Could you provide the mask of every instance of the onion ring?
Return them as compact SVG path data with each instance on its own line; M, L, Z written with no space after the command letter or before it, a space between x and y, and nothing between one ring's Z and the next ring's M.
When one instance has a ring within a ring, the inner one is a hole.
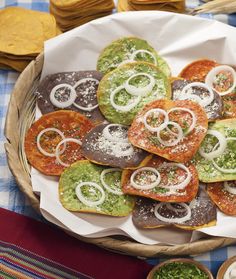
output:
M54 128L47 128L45 129L44 129L38 134L36 144L37 142L37 147L42 154L49 157L54 157L57 155L54 153L50 153L44 150L41 146L40 142L41 136L45 133L49 131L52 131L57 133L62 137L60 138L65 139L65 137L63 133L58 129ZM64 145L62 150L60 151L60 155L61 154L65 151L66 145Z
M186 208L177 208L172 205L172 203L166 203L166 208L168 208L170 210L178 212L185 212L186 210ZM179 204L177 205L182 205L180 204Z
M54 86L50 93L50 100L53 105L59 108L65 108L71 106L74 102L77 96L75 89L70 85L68 84L59 84L59 85ZM68 100L64 101L61 102L56 99L55 94L56 93L58 89L63 88L65 87L68 88L70 91L70 96Z
M236 187L233 187L229 185L228 181L225 181L224 183L224 187L226 191L234 195L236 195Z
M191 114L192 118L192 123L189 128L185 134L186 135L190 133L195 127L196 125L196 120L197 122L195 114L189 109L180 107L175 107L173 108L168 111L168 116L169 114L170 113L177 110L189 112L187 113ZM172 132L171 129L170 131Z
M107 173L119 171L120 172L122 172L122 170L118 168L107 168L109 169L105 169L101 172L100 179L102 184L107 191L113 194L118 195L124 195L124 194L121 190L120 188L120 190L116 189L112 189L109 185L106 184L105 179L106 178L104 178Z
M191 219L191 211L190 207L186 204L184 203L180 203L180 205L186 208L187 212L187 213L184 217L174 218L170 218L164 217L158 213L158 209L166 203L163 202L161 202L157 204L154 209L154 213L157 219L164 222L171 223L183 223Z
M59 149L61 145L67 142L73 142L79 144L77 145L82 145L82 143L79 139L71 138L66 138L64 139L60 142L58 144L55 151L55 154L57 162L61 164L61 165L67 167L71 165L69 164L67 164L62 161L59 156L61 154Z
M208 86L212 88L221 96L227 95L228 94L232 92L236 86L236 74L235 70L231 67L227 65L222 65L215 67L208 73L206 77L205 82ZM218 91L213 87L214 79L219 72L221 72L222 71L227 71L231 73L233 77L233 85L227 90L223 92L220 92Z
M161 179L160 173L154 168L150 167L143 167L139 169L138 169L132 173L132 174L130 178L131 185L136 189L143 190L148 190L152 189L158 185L160 183ZM146 185L143 186L143 185L138 184L134 181L135 177L138 173L139 173L143 171L149 171L155 174L157 178L156 181L150 184Z
M187 178L186 176L185 180L180 183L176 185L169 186L161 185L159 187L171 190L176 190L183 189L190 183L192 175L188 168L184 165L180 163L165 163L159 168L161 169L171 167L176 167L180 168L186 172L187 174Z
M208 130L206 135L210 134L211 135L215 136L218 140L218 142L219 148L216 150L214 150L216 146L215 146L211 152L207 153L204 152L203 147L200 147L199 150L199 154L204 158L208 160L211 160L219 156L223 153L227 146L227 142L225 136L219 132L215 130Z
M169 146L168 147L177 145L182 139L183 137L183 133L182 129L179 124L175 123L176 122L169 121L167 125L171 125L177 128L178 132L178 134L174 133L175 134L177 137L177 139L170 143L161 139L160 134L160 133L163 129L167 128L165 123L161 124L160 126L160 128L157 132L157 138L160 143L165 146ZM171 130L172 134L173 134L173 132ZM162 126L163 124L163 127L161 127Z
M124 87L127 92L132 95L137 96L143 96L152 91L152 90L155 85L155 79L151 75L144 73L138 73L129 77L127 81L124 83ZM143 87L137 87L129 84L130 80L139 76L143 76L148 77L150 81L149 84Z
M154 65L158 66L157 65L157 62L156 57L152 54L154 53L149 52L151 51L145 50L139 49L141 50L137 50L135 51L131 54L131 58L134 62L135 60L135 56L136 58L137 54L141 53L145 53L150 55L153 59L154 61Z
M197 199L195 198L189 203L189 207L192 209L196 207L199 203Z
M119 67L124 65L128 63L132 63L136 61L128 59L123 61L117 66Z
M96 206L102 204L104 202L105 198L105 193L102 187L96 183L92 182L88 181L90 182L82 182L77 185L75 189L76 195L79 200L84 204L90 207ZM81 188L82 186L86 186L84 185L90 185L95 188L99 190L101 194L101 198L99 200L95 201L91 201L85 198L82 193Z
M214 99L214 93L211 87L207 84L200 82L192 82L194 83L190 83L185 86L184 87L181 92L180 97L183 100L182 98L187 99L189 98L194 100L199 103L202 107L205 107L209 105ZM209 93L210 94L209 97L203 99L201 98L197 95L193 94L190 94L186 91L193 87L198 87L206 89Z
M181 100L191 100L199 104L200 104L202 99L197 95L191 94L187 94L183 95L180 95L178 99Z
M111 92L110 97L110 102L113 107L114 108L118 111L127 112L134 108L140 101L141 100L141 96L139 95L135 98L133 102L127 105L123 106L122 106L115 104L114 99L115 95L123 89L125 88L123 87L125 86L121 85Z
M86 107L81 106L74 102L73 105L80 109L84 111L91 111L97 108L99 105L97 104L93 106L89 107L90 106Z
M156 132L160 130L161 129L165 129L163 128L167 127L169 119L168 115L166 111L162 109L158 109L158 108L156 109L152 109L146 112L143 118L143 122L146 128L147 129L152 132ZM148 116L152 113L155 113L156 111L159 115L160 113L164 115L164 123L161 123L163 124L157 127L150 126L147 122L147 120ZM167 125L164 125L165 124Z

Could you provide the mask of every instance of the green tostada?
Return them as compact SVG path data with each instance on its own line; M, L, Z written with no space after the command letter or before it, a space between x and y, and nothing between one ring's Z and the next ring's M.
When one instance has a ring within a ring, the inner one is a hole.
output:
M195 164L197 169L200 181L208 183L215 182L231 180L236 180L236 119L228 119L224 120L220 120L210 124L207 134L197 154L194 159Z
M98 59L97 66L97 70L104 74L105 74L128 62L137 61L142 61L147 62L153 64L158 67L168 76L170 76L170 69L168 65L164 59L158 55L154 48L148 44L148 42L142 39L134 37L125 37L114 41L105 48L101 53Z
M124 194L121 190L121 170L116 168L109 168L96 165L86 160L77 162L72 165L63 172L60 178L59 185L59 198L63 206L70 211L83 212L95 213L114 216L126 216L130 214L134 206L135 198Z
M170 81L167 77L160 69L153 65L145 62L133 62L122 66L104 76L99 85L97 93L97 97L100 110L108 121L125 125L130 125L132 122L135 116L146 104L158 99L170 99L171 93Z

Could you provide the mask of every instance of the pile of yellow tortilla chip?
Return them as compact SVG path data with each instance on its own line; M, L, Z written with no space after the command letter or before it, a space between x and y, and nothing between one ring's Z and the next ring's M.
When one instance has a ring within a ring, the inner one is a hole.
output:
M0 10L0 68L5 69L14 69L21 72L43 49L44 41L45 41L55 36L62 32L57 27L55 18L48 13L39 12L17 7L11 7Z
M167 11L169 12L184 13L185 11L185 0L118 0L118 12L129 11L151 10Z
M94 19L102 17L111 14L114 8L114 4L113 0L50 0L50 10L51 14L53 14L56 19L58 25L62 31L67 31L90 21Z

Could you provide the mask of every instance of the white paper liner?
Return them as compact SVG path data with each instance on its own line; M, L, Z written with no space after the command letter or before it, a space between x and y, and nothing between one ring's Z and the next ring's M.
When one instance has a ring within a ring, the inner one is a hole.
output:
M236 65L236 29L227 25L211 20L172 13L152 12L132 12L116 14L103 18L91 22L48 41L45 44L45 60L42 74L42 78L49 74L67 71L92 70L96 69L96 63L101 50L112 41L125 36L136 36L147 40L170 65L173 77L177 75L186 65L194 60L204 58L215 60L223 64ZM139 230L133 225L131 216L121 218L80 213L72 213L63 208L59 201L58 194L58 179L46 176L33 169L32 174L33 190L41 194L40 206L43 215L50 221L79 235L90 237L108 236L117 234L129 236L141 243L148 244L164 243L169 244L181 244L197 240L205 234L228 237L236 237L236 227L234 223L236 219L218 212L216 226L202 229L192 232L175 229L163 228L151 230Z

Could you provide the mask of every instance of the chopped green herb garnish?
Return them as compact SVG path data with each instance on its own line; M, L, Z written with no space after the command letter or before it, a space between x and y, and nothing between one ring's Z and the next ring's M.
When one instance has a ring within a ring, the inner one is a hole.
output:
M168 192L169 192L169 190L164 188L158 187L154 187L152 190L153 193L164 194Z
M189 263L177 262L172 262L174 263L169 263L164 265L157 270L154 274L153 279L209 279L208 275L193 264Z
M165 146L161 145L160 142L159 142L157 137L155 136L149 136L148 139L149 141L155 145L156 145L160 148L163 148L164 150Z
M189 125L187 122L187 121L184 120L183 123L183 128L182 128L184 135L186 134L189 129L190 126Z

